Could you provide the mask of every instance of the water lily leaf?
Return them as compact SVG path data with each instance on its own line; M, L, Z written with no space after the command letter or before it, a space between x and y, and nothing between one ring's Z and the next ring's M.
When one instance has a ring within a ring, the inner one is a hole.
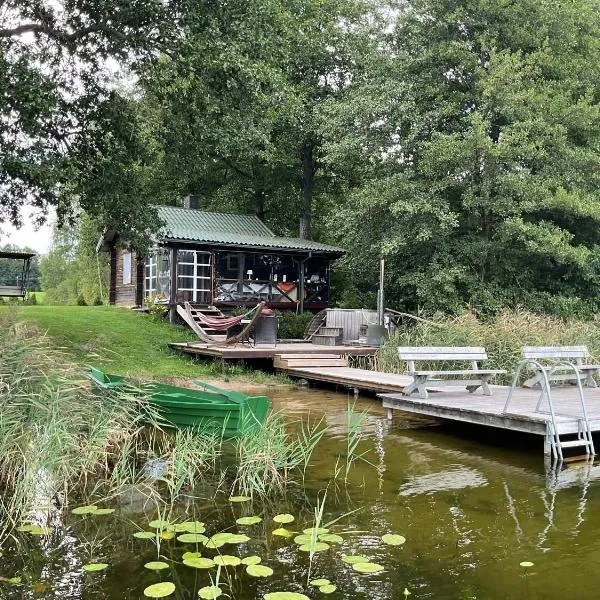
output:
M16 528L17 531L22 532L29 532L33 529L34 525L32 524L22 524Z
M299 545L303 545L311 542L313 538L312 537L311 535L304 534L300 534L302 535L299 535L294 538L294 542Z
M137 538L138 539L154 539L156 536L155 532L147 531L139 531L134 533L133 532L133 537Z
M294 532L284 528L278 528L272 531L272 535L284 537L288 538L293 536Z
M327 543L323 542L316 542L312 543L308 543L300 546L298 550L305 552L318 552L327 550L331 547Z
M328 584L319 587L319 591L325 594L329 594L335 592L337 588L338 587L332 584Z
M53 528L48 526L39 526L35 525L30 529L29 533L33 534L34 535L48 535L53 532Z
M229 501L234 503L238 503L245 502L251 500L251 498L247 496L239 495L241 496L233 496L229 498Z
M22 578L18 576L16 576L8 579L8 583L15 585L19 584L22 582Z
M345 540L339 535L335 534L323 534L318 536L318 540L323 542L332 543L341 543Z
M183 522L185 523L181 523L171 524L166 527L167 531L172 531L178 533L188 532L187 525L187 523Z
M530 561L524 561L520 563L521 568L522 567L527 568L534 566L534 563Z
M360 573L376 573L384 570L383 566L379 564L370 562L359 562L361 563L356 563L351 566L356 571Z
M330 581L327 579L316 579L309 582L309 584L314 586L319 587L330 584Z
M89 514L96 515L106 515L111 514L115 512L115 508L98 508L95 510L90 512Z
M200 558L201 555L200 552L188 552L190 551L183 553L182 558L183 560L193 558Z
M247 517L243 517L236 519L236 523L240 525L253 525L261 522L263 518L256 516L249 516Z
M214 563L218 566L237 566L241 564L241 560L238 556L224 555L218 555L213 558Z
M366 557L358 555L342 555L342 559L345 563L350 564L363 563L370 562L370 559Z
M177 539L179 542L186 543L205 543L209 540L205 535L198 533L185 533L178 536Z
M280 591L278 592L274 592L268 593L263 596L264 600L309 600L309 598L303 594L295 592Z
M250 575L254 577L268 577L273 575L273 569L265 565L256 564L246 566L246 572Z
M108 564L104 563L92 563L88 564L82 566L83 570L90 572L102 571L108 567Z
M98 508L97 506L93 505L85 505L87 506L82 506L72 509L71 513L74 514L78 515L89 514L94 512L99 509Z
M164 540L170 540L174 539L176 534L172 531L162 531L159 535L160 538Z
M146 564L145 562L144 567L150 570L161 570L169 568L169 566L167 563L160 561L152 561L147 563Z
M204 542L204 546L207 548L212 549L217 549L225 545L226 541L225 541L221 539L215 539L211 538ZM197 535L195 534L189 534L192 535Z
M161 582L149 586L144 589L144 596L152 598L162 598L171 595L175 591L176 587L172 582Z
M217 586L212 585L208 586L202 588L198 590L198 596L203 599L208 600L213 600L217 598L223 594L222 590Z
M187 566L199 569L208 569L214 567L215 565L214 561L209 558L199 557L197 558L189 558L183 560L183 564Z
M273 517L273 521L279 523L284 524L293 522L295 519L294 515L288 514L279 514Z
M161 519L157 519L155 520L154 520L149 523L149 527L156 529L165 529L169 526L170 522Z
M179 526L183 528L183 531L186 531L190 533L203 533L206 531L204 522L194 521L187 521L189 522L180 523Z
M303 530L303 533L309 535L313 535L311 534L315 533L318 535L326 534L329 533L329 529L320 527L318 528L308 528Z
M394 534L384 534L381 539L384 543L389 545L396 546L404 544L406 542L406 538L400 535Z
M253 555L254 556L250 556L242 558L241 562L245 565L254 565L258 564L262 561L261 557Z

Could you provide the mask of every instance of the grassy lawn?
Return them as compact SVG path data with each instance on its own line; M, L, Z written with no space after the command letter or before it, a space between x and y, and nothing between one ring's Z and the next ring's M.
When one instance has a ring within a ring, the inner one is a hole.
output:
M165 321L154 321L149 316L126 309L104 306L95 307L85 306L20 306L18 310L19 320L31 322L51 338L53 345L65 352L78 364L96 367L111 373L145 377L222 377L220 361L195 362L189 357L172 352L168 344L172 342L192 341L197 339L193 333L180 326L174 326ZM260 372L246 371L239 368L229 368L227 376L238 376L266 382L276 380ZM8 311L9 307L2 307L0 311Z

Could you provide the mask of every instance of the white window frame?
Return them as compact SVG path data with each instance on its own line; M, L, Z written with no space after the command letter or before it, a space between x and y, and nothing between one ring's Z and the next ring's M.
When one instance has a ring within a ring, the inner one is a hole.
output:
M122 277L122 281L123 285L131 285L132 281L132 254L129 250L122 253L122 264L123 268Z
M145 296L152 296L156 293L157 271L157 252L152 252L148 257L145 266Z
M177 291L188 292L192 292L192 301L197 303L199 293L211 292L211 280L210 269L212 266L211 260L213 255L209 252L198 250L188 250L179 248L177 252ZM193 253L193 262L185 261L180 261L180 252L186 252ZM180 265L187 266L193 266L193 275L182 275L180 272ZM187 287L181 287L179 282L183 279L192 279L193 285L191 288ZM208 276L202 275L198 275L198 267L208 267Z

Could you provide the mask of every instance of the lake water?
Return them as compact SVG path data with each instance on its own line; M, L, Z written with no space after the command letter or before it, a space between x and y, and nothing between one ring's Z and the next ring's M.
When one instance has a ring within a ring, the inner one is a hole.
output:
M258 555L275 571L272 577L254 578L246 574L243 566L229 567L219 575L223 591L236 600L261 599L264 593L285 590L301 592L312 598L403 599L405 587L411 600L421 599L596 598L600 595L594 573L600 557L600 544L597 533L600 522L600 484L594 480L595 467L572 467L555 477L544 469L541 445L519 437L497 436L490 445L475 437L455 436L448 427L440 428L399 413L390 425L378 400L359 397L355 408L366 411L360 448L368 460L353 467L348 482L334 476L336 461L345 452L347 440L347 403L355 400L348 395L320 390L283 388L268 391L276 410L283 411L292 425L299 420L324 418L329 430L315 452L303 486L290 486L285 496L267 504L256 501L232 505L225 495L182 503L178 510L206 523L207 535L226 529L246 533L251 539L242 545L221 547L220 552L239 556ZM216 570L196 570L181 564L182 553L195 547L173 540L161 542L160 554L171 567L158 573L143 568L146 562L157 559L157 551L151 541L134 539L131 534L157 515L150 507L142 514L138 505L123 505L112 515L89 517L72 515L67 509L57 517L52 535L40 537L17 533L19 544L6 544L0 566L0 577L21 577L21 585L0 582L0 598L57 599L142 599L144 587L162 580L175 582L176 591L170 598L191 599L216 576ZM328 596L307 584L309 557L290 539L270 535L277 526L271 518L278 513L292 513L297 521L283 526L296 531L312 526L315 501L326 493L323 523L347 515L330 527L333 533L341 532L344 541L314 555L309 578L328 578L338 589ZM362 554L386 569L373 575L358 573L340 559L345 554ZM235 518L246 515L261 515L263 522L249 527L235 526ZM80 567L94 560L110 564L104 572L84 573ZM407 542L400 546L388 546L380 538L387 533L402 534ZM202 556L214 556L216 551L201 548ZM534 563L529 569L520 566L522 560Z

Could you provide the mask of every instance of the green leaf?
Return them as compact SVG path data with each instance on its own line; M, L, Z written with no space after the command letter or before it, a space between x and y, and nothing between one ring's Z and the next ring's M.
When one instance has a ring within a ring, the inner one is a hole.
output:
M8 579L8 583L15 585L19 584L22 582L22 578L18 576L16 576Z
M534 566L534 563L530 561L524 561L520 563L521 568L522 567L527 568Z
M48 526L39 526L35 525L30 529L29 533L34 535L38 535L42 536L51 534L53 530L53 528Z
M261 522L263 518L256 516L246 516L248 517L243 517L236 519L236 523L240 525L245 525L247 526L256 524Z
M342 555L342 559L345 563L350 564L362 563L366 562L370 562L370 559L366 557L358 555Z
M361 562L352 564L352 568L356 571L360 573L375 573L380 572L384 570L383 566L379 564L370 562Z
M268 577L273 575L273 570L269 567L264 565L258 564L251 564L246 567L246 572L250 575L254 577Z
M205 544L209 539L204 535L199 533L186 533L178 536L177 539L179 542L186 543L201 543Z
M311 600L303 594L295 592L283 591L278 591L264 594L264 600Z
M161 570L169 568L169 564L166 563L161 561L152 561L144 564L144 568L151 570Z
M307 535L312 535L314 532L318 535L327 534L329 531L329 529L320 527L318 528L308 528L303 530L303 533Z
M146 597L155 598L162 598L170 595L174 593L176 586L171 582L161 582L149 586L145 588L143 593Z
M329 585L330 581L327 579L316 579L309 582L312 586L320 587L325 585Z
M204 522L194 521L190 521L188 522L177 524L181 531L186 531L190 533L203 533L206 531Z
M202 588L198 590L198 596L205 600L213 600L217 598L222 595L222 591L220 587L212 585L208 586Z
M238 503L245 502L251 500L251 498L247 496L239 495L241 496L233 496L229 498L229 502Z
M396 546L404 544L406 542L406 538L400 535L394 534L384 534L381 539L384 543L390 545Z
M201 553L199 552L192 552L188 551L183 554L182 557L183 560L193 558L199 558L201 557Z
M170 524L169 522L161 519L152 520L149 524L150 527L156 529L166 529Z
M247 565L255 565L260 563L262 559L258 556L247 556L249 557L245 557L241 560L242 564Z
M215 565L214 561L209 558L199 557L197 558L188 558L183 560L183 564L190 567L198 569L206 569L213 568Z
M304 534L300 534L294 538L294 542L299 545L303 545L311 542L313 538L311 535Z
M318 540L323 542L332 543L341 543L345 540L339 535L335 534L323 534L318 536Z
M94 513L97 509L98 511L98 507L94 505L85 505L87 506L82 506L72 509L71 513L77 515L89 514Z
M308 543L300 546L298 550L305 552L311 552L311 553L324 551L330 548L329 544L322 542L315 542L313 543Z
M93 572L105 570L108 566L108 564L104 563L90 563L82 566L83 570L87 571L88 572Z
M239 557L235 556L227 555L218 555L213 558L214 563L218 566L236 566L240 565L242 561Z
M155 532L147 531L139 531L134 533L133 532L133 537L137 538L138 539L154 539L156 536Z
M338 587L332 584L328 584L319 587L319 591L325 594L329 594L334 592L337 588Z
M272 535L289 538L293 536L294 532L284 528L278 528L272 531Z
M95 510L90 512L89 514L96 515L106 515L111 514L115 512L115 508L98 508Z
M295 518L293 515L289 514L279 514L273 517L273 521L277 523L284 524L294 522Z

